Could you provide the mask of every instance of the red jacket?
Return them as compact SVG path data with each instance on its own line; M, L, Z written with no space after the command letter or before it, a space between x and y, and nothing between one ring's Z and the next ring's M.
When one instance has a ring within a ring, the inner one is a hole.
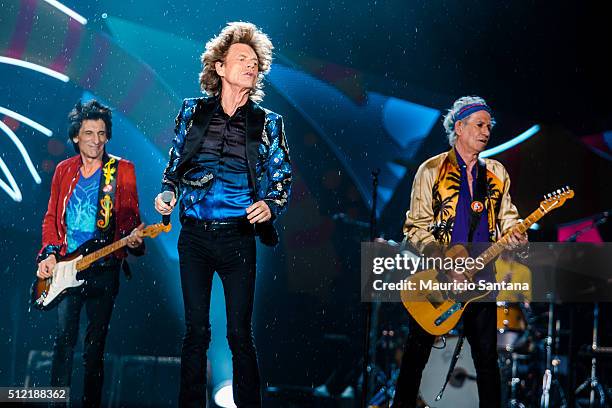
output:
M81 155L76 155L57 164L51 185L51 192L47 211L44 218L42 228L42 247L38 256L37 263L51 254L65 255L67 246L66 237L66 227L65 214L68 201L79 179L82 162ZM119 159L117 174L117 184L113 209L115 220L115 228L114 237L115 241L127 235L141 223L140 218L134 165L130 161ZM118 258L125 258L127 254L126 249L122 249L112 254ZM137 255L141 252L136 249L133 253Z

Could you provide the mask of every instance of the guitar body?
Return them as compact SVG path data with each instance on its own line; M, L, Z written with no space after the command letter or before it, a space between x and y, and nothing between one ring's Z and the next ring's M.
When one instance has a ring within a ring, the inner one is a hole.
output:
M487 295L490 291L469 291L458 293L448 290L434 289L443 284L447 284L452 281L444 274L432 268L415 274L407 280L414 283L415 290L401 290L402 303L410 314L424 330L433 335L438 336L444 335L453 329L459 321L468 304ZM448 258L463 258L469 256L467 251L462 245L455 245L444 254ZM431 285L431 289L424 287ZM427 286L420 283L426 282Z
M80 248L75 251L61 258L56 265L53 272L53 277L45 279L37 278L34 281L31 288L31 302L34 307L43 311L47 311L52 309L67 295L76 290L86 281L78 279L76 267L70 268L70 264L75 264L77 260L85 251ZM59 270L71 270L75 273L58 273Z
M456 306L456 302L449 298L445 299L446 296L442 292L436 291L417 289L419 290L403 290L401 293L402 302L405 308L420 326L429 333L438 336L445 334L454 328L458 322L463 312L464 308L462 305ZM430 280L433 282L438 282L438 271L432 269L420 272L407 280L415 282L418 289L421 280ZM439 317L449 310L455 310L442 324L436 325L435 322Z

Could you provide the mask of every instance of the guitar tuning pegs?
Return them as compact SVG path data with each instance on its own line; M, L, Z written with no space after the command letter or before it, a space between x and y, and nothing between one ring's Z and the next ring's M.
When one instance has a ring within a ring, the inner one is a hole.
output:
M561 194L561 190L559 188L557 191L557 194Z

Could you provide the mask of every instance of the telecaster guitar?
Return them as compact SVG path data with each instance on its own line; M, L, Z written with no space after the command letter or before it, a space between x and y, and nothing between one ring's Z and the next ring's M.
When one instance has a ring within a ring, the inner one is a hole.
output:
M44 279L36 278L31 288L31 302L34 307L40 310L46 311L54 308L64 296L81 286L86 281L78 278L77 273L86 269L98 260L110 254L127 245L129 237L125 237L104 247L84 256L83 251L79 249L62 257L54 268L52 277ZM171 224L166 225L159 223L144 228L139 234L142 237L147 237L154 238L162 232L169 232L171 229Z
M434 269L429 269L415 274L406 280L414 282L415 290L404 289L401 293L402 304L423 329L431 334L439 336L447 333L455 327L468 304L489 294L491 291L466 292L462 293L432 289L421 289L424 285L420 285L421 281L433 282L431 286L436 287L438 283L450 281L445 274L441 273ZM547 195L538 208L525 219L514 227L497 242L493 244L479 256L485 265L494 260L505 248L508 243L508 237L516 231L522 234L526 232L532 224L536 222L546 214L554 209L561 207L567 199L573 198L575 192L567 187ZM452 258L468 256L467 251L460 244L450 248L445 255ZM477 273L484 269L471 269L464 272L467 280L472 282Z

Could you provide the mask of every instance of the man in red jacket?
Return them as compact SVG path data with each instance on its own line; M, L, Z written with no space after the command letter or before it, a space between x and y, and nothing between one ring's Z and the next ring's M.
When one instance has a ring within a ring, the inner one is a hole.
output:
M112 121L110 109L93 100L84 104L78 103L69 115L69 137L78 154L58 164L53 177L50 197L42 228L42 248L37 258L39 279L51 277L58 258L77 249L102 247L129 234L128 251L123 249L96 262L82 273L85 283L62 299L58 305L58 322L53 349L51 376L51 386L64 387L70 386L73 354L78 336L80 311L84 305L88 321L84 345L84 384L83 407L100 407L103 376L103 358L105 342L115 298L118 291L120 267L129 252L135 255L141 255L145 252L143 242L137 231L144 227L140 222L134 165L129 161L107 154L105 146L112 136Z

